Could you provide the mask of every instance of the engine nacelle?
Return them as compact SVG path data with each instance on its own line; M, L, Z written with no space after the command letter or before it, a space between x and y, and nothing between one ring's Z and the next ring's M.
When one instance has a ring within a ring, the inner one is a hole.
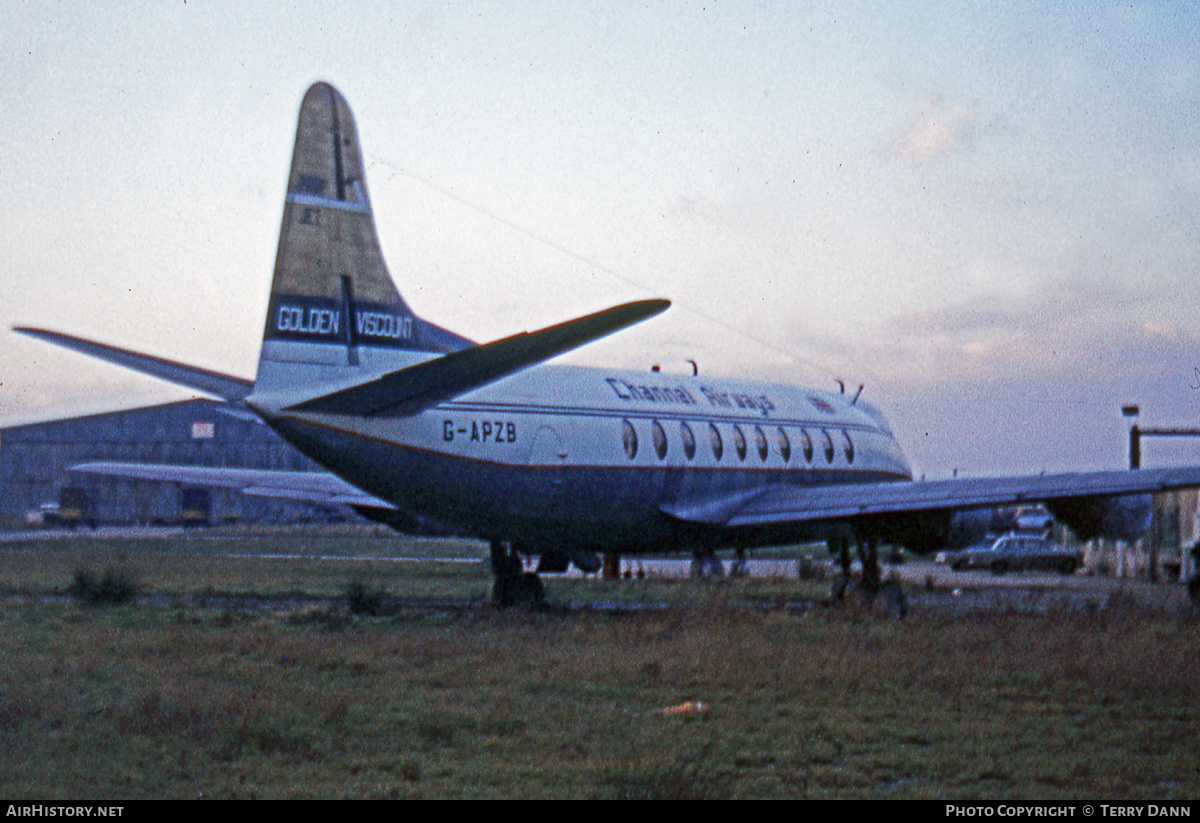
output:
M1056 519L1068 526L1080 540L1089 540L1099 537L1132 541L1142 537L1149 528L1153 514L1153 502L1150 494L1113 497L1098 497L1094 496L1062 499L1045 503L1046 507Z
M902 546L917 554L928 554L944 548L953 529L953 522L957 513L951 510L932 510L875 518L856 526L861 537L878 539L886 543Z
M1015 507L961 510L934 510L894 516L877 521L865 532L889 543L900 545L917 554L927 554L943 550L964 548L979 542L991 535L1000 535L1008 532L1044 528L1049 525L1049 518L1043 513L1038 517L1040 510Z

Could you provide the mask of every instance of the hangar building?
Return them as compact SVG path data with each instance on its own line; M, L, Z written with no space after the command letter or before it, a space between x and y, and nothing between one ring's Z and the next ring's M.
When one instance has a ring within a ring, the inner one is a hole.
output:
M70 473L68 467L93 460L305 471L321 469L281 440L271 429L248 414L237 414L220 402L198 399L151 407L0 428L0 527L23 527L39 513L82 506L84 519L104 524L135 524L242 521L249 522L295 522L338 518L346 512L303 502L245 496L233 490L192 490L169 484Z

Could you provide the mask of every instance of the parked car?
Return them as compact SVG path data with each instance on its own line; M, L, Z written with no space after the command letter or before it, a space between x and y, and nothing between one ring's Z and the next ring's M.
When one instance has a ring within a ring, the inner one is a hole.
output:
M26 513L25 521L28 526L42 525L55 528L66 527L72 530L85 524L95 531L98 525L94 516L91 499L87 492L77 487L66 487L61 490L58 500L43 503L38 510Z
M1073 574L1079 565L1079 557L1075 552L1053 544L1040 537L1014 534L991 539L959 551L950 551L939 555L939 559L956 571L987 569L998 575L1017 570L1034 570L1055 571L1065 574Z

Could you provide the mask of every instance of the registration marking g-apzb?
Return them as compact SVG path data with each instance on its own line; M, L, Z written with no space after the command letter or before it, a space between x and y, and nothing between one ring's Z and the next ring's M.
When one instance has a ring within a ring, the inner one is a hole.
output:
M500 420L473 420L468 424L460 420L457 425L450 419L444 419L443 424L443 441L448 442L465 440L472 443L491 443L508 444L517 442L517 428L515 422Z

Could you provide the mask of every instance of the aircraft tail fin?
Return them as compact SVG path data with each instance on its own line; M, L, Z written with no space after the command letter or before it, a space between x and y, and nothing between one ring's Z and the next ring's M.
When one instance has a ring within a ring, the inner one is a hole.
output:
M324 82L308 89L301 106L256 385L258 389L342 380L360 370L379 372L423 359L412 355L452 352L469 346L472 342L418 319L400 295L387 270L377 237L357 130L347 102L337 90Z
M283 392L308 398L286 401L285 411L358 415L408 415L493 382L666 310L669 300L645 300L621 305L558 325L480 345L416 317L400 295L387 270L377 236L355 124L346 100L330 84L316 83L302 101L256 381L244 379L55 332L22 327L16 331L236 402L244 401L260 413L272 404L254 405L253 396Z

